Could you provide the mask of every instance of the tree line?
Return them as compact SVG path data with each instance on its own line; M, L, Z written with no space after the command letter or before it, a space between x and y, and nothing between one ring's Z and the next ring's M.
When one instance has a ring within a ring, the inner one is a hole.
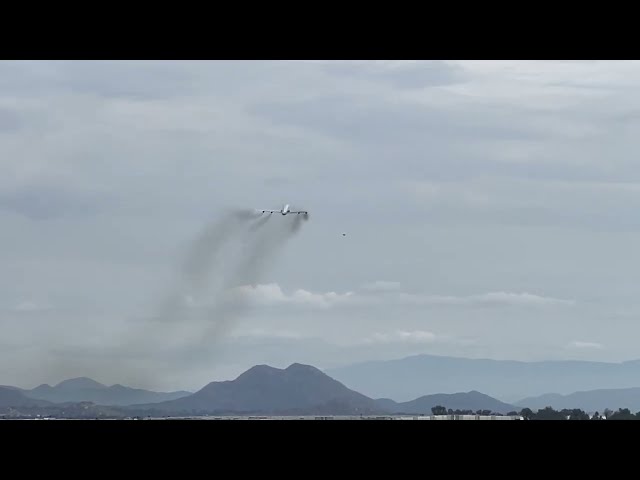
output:
M507 413L507 416L520 416L527 420L599 420L603 419L612 420L640 420L640 411L634 414L627 408L620 408L615 412L609 409L605 409L602 414L595 412L592 416L580 409L568 409L556 410L549 406L534 413L530 408L524 408L520 412L512 411ZM493 412L490 410L472 410L448 409L443 406L439 405L431 408L432 415L480 415L487 416L489 415L502 416L502 413Z

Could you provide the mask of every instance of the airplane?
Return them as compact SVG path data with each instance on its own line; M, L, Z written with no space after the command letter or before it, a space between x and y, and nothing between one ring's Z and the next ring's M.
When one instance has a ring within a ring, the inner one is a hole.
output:
M293 214L303 214L308 215L308 211L292 211L290 210L290 206L291 205L287 204L280 210L259 210L262 214L265 213L273 214L274 213L281 213L282 215Z

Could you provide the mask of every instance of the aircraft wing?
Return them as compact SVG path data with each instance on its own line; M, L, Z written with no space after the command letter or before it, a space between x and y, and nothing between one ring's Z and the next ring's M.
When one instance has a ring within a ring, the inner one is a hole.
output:
M266 213L278 213L281 211L279 210L272 210L262 209L258 209L259 212Z
M308 212L306 211L289 211L290 214L308 214Z

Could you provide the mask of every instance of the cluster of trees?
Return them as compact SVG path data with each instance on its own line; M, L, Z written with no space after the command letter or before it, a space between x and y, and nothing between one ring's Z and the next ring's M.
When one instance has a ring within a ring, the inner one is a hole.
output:
M602 414L596 412L591 416L580 409L565 409L557 411L550 407L546 407L535 412L527 408L523 409L519 414L525 419L538 420L600 420L604 419L611 420L640 420L640 411L634 414L627 408L620 408L615 412L609 409L605 409Z
M580 409L565 409L557 411L550 407L546 407L535 412L528 408L524 408L520 412L512 411L507 413L508 416L521 416L525 419L530 420L599 420L603 419L614 420L640 420L640 411L634 414L627 408L621 408L615 412L609 409L605 409L602 414L595 412L592 416ZM502 413L493 412L489 410L480 410L474 411L470 410L448 409L442 406L436 406L431 409L433 415L492 415L501 416Z
M478 410L474 412L473 410L463 410L457 409L455 410L437 405L439 406L432 407L431 410L433 415L503 415L500 413L496 413L489 410Z

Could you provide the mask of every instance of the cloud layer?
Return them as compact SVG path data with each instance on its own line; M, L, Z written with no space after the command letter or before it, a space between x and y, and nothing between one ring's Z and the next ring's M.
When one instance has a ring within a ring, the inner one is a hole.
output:
M228 207L277 209L287 202L310 211L310 221L257 282L229 294L230 309L235 294L249 297L253 308L239 319L238 329L296 333L276 348L264 334L248 354L241 346L212 361L203 353L185 353L170 381L197 371L203 377L223 361L233 366L287 352L320 362L402 355L417 351L521 359L567 356L615 360L640 357L637 282L640 260L634 253L640 240L640 167L636 155L640 121L640 61L275 61L13 62L0 62L0 218L3 228L0 244L3 350L0 354L0 384L36 377L39 352L64 352L72 365L87 365L92 356L103 355L142 318L153 317L156 301L169 287L184 250L198 232ZM143 361L169 370L162 358L173 339L159 338L155 357ZM378 335L378 341L339 353L334 347L341 341L352 344ZM576 339L595 339L607 348L567 348ZM417 332L433 333L435 341L408 342ZM474 344L437 340L443 339L474 339ZM141 356L133 350L117 358Z
M568 344L569 348L578 349L601 349L605 347L599 343L594 342L576 341L572 341L572 342Z
M507 306L520 307L568 306L576 304L573 300L560 299L527 293L492 292L481 294L465 296L445 296L402 292L399 282L383 282L379 281L366 284L358 291L315 293L302 289L295 290L290 293L285 293L277 283L252 285L238 287L229 292L228 301L232 302L247 299L255 306L265 307L272 306L303 306L313 308L328 308L346 306L376 307L381 305L428 306L457 306L478 307L482 306L495 307Z

